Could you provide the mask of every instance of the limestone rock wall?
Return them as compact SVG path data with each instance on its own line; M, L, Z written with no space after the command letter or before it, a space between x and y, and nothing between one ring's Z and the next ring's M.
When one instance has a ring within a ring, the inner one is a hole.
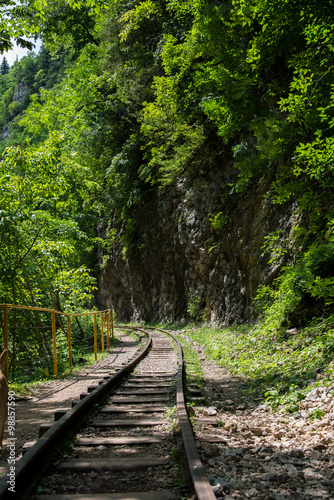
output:
M275 206L265 196L267 186L262 186L242 197L236 197L227 208L228 222L220 229L213 229L209 219L222 210L222 187L226 182L226 173L216 171L183 179L175 189L163 194L156 194L139 208L134 215L137 222L138 234L134 251L124 260L119 246L109 256L100 274L98 303L102 306L115 308L118 320L152 321L181 319L187 317L187 308L195 292L200 297L205 317L212 324L228 324L250 320L253 316L252 303L259 284L269 284L277 272L277 266L268 264L268 258L263 255L264 236L280 228L287 235L294 223L294 205Z

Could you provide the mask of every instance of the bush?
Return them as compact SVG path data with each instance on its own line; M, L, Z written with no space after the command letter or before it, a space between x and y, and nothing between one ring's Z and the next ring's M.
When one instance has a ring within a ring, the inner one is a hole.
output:
M202 321L203 319L204 312L205 302L200 293L200 292L194 289L190 289L189 296L188 304L187 308L187 312L191 320L198 322Z

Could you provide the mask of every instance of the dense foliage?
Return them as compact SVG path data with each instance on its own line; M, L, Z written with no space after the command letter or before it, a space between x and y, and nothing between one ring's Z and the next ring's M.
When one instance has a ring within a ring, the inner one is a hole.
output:
M264 327L276 331L288 325L308 321L309 315L330 313L334 294L333 179L333 87L333 0L233 0L227 3L208 0L124 0L55 2L34 2L34 16L30 4L26 2L19 12L8 2L19 23L10 22L6 30L11 37L38 33L46 46L39 56L25 58L0 77L0 126L9 128L9 137L1 166L1 211L2 294L6 300L27 300L34 293L40 300L47 295L54 301L60 290L67 289L73 296L82 267L87 268L87 252L94 247L94 228L100 216L106 230L103 245L107 254L115 244L122 243L125 253L131 250L136 232L133 211L153 191L169 189L187 172L192 170L202 155L219 148L235 161L235 174L226 186L228 197L241 197L260 183L266 182L269 187L267 195L277 204L294 199L299 209L298 225L287 241L276 233L269 235L264 250L273 259L284 257L286 266L272 287L259 290L258 309L264 316ZM220 213L212 217L212 224L219 228L225 216L226 197ZM14 96L20 85L27 85L22 102ZM57 77L49 68L59 63Z
M43 46L38 55L31 52L20 61L16 61L11 68L4 63L5 57L0 68L0 129L2 133L0 148L1 152L8 146L15 144L25 145L25 140L30 142L30 136L26 131L18 126L18 122L21 117L22 112L29 106L31 96L39 92L41 88L48 89L54 87L56 83L61 81L64 75L64 69L67 61L71 56L64 51L61 51L56 58L52 58L51 53ZM5 71L1 70L4 65Z

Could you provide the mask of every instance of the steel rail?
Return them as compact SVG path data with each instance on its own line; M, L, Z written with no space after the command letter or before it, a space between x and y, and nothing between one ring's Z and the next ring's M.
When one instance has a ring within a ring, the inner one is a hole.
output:
M178 356L179 360L178 364L177 383L176 392L177 390L177 408L179 421L184 445L190 472L195 490L197 495L197 500L215 500L216 498L205 472L196 445L192 428L186 406L184 392L184 366L182 346L177 338L169 331L157 328L145 326L145 329L158 331L167 334L173 338L178 348Z
M81 400L71 409L56 422L51 426L45 434L37 440L35 444L15 463L15 495L22 493L22 488L27 486L31 478L36 475L36 470L40 467L45 468L46 457L50 452L50 447L61 440L64 436L64 433L77 425L82 417L93 404L101 402L107 395L134 367L147 353L152 343L152 339L149 333L141 329L139 329L147 335L147 341L141 352L123 368L118 371L108 379L104 381L95 389ZM9 474L7 473L0 479L0 500L9 498L13 498L13 493L9 490L10 484Z
M192 428L189 418L185 402L183 383L184 365L182 348L180 343L173 334L167 332L177 343L179 354L179 363L177 379L177 407L180 425L185 449L189 467L198 500L215 500L216 497L209 482L205 473L204 468L198 453Z

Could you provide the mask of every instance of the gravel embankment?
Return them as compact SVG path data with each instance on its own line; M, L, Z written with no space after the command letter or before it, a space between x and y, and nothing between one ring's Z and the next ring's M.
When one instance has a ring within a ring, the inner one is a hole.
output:
M272 412L267 404L247 404L246 400L240 401L238 391L241 381L230 376L214 362L205 358L202 347L197 347L204 371L205 388L211 404L210 409L196 408L196 416L203 418L211 418L214 425L197 425L197 433L217 436L216 442L201 442L200 447L207 474L218 498L227 500L236 499L265 499L280 500L289 499L308 500L321 498L334 500L334 382L331 386L314 388L302 403L300 417L296 418L284 411ZM322 410L323 418L309 419L314 410Z

